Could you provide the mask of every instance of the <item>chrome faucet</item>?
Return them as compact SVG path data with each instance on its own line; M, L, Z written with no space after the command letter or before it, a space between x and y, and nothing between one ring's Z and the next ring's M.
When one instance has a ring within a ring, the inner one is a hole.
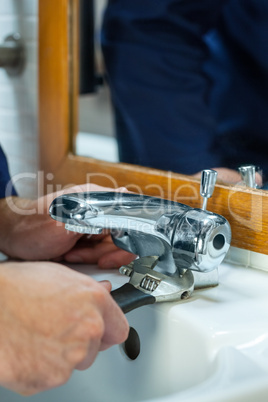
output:
M202 209L206 211L207 206L207 202L210 197L212 196L216 182L217 176L217 171L210 169L206 169L202 171L201 177L200 190L200 194L203 198L203 202Z
M217 173L212 170L207 170L202 173L200 194L204 199L202 209L190 207L180 203L138 194L114 192L89 192L68 194L57 197L52 203L49 211L52 218L65 224L65 229L84 234L100 234L103 229L109 229L114 242L118 247L140 257L128 265L120 268L121 273L130 277L130 281L118 290L112 292L115 299L125 313L142 305L166 300L173 301L190 296L194 288L213 286L218 285L218 267L224 258L229 248L231 240L231 230L228 221L223 217L206 210L207 199L211 197L213 192Z
M256 167L257 166L248 164L249 165L243 165L238 168L239 171L242 179L246 186L252 188L257 188L256 179Z
M118 247L141 257L150 256L158 256L157 268L163 272L173 274L177 271L180 273L187 269L202 272L208 272L216 268L220 264L229 248L231 236L230 227L226 219L221 216L208 211L192 208L186 205L157 198L129 193L103 192L80 193L63 195L55 199L50 207L50 214L52 218L65 223L65 229L79 233L96 234L101 233L103 229L110 229L113 241Z

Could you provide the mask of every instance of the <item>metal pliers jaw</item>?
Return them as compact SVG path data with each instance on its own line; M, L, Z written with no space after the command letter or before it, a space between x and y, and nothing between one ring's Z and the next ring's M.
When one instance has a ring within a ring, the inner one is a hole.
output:
M154 270L154 268L157 264L158 260L158 256L150 256L137 259L128 265L120 267L120 273L130 277L130 281L118 289L111 292L112 296L119 305L125 314L126 313L143 305L156 303L154 302L176 301L190 297L194 288L194 277L192 272L188 270L182 275L175 274L170 276Z

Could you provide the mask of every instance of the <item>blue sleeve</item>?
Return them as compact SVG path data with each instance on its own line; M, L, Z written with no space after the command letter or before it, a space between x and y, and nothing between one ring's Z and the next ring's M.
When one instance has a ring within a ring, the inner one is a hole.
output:
M203 70L203 64L207 57L208 51L203 36L216 22L225 0L137 0L133 1L119 0L109 0L104 17L102 40L102 45L115 114L116 130L119 142L121 161L189 174L208 167L222 166L222 162L215 137L215 123L208 106L210 82Z
M217 28L210 31L206 39L211 54L205 65L206 71L213 83L210 95L210 106L211 112L217 122L217 139L221 152L224 157L223 166L234 168L242 164L254 164L262 168L264 180L268 180L268 159L267 155L268 143L268 22L268 0L229 0L224 8Z
M1 146L0 147L0 198L4 198L7 196L13 195L17 195L16 191L12 184L11 183L10 192L9 190L6 194L7 184L12 182L10 182L10 178L7 161Z

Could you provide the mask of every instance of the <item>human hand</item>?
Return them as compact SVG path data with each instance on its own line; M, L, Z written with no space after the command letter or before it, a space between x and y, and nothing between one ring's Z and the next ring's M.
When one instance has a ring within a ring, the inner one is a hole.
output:
M109 188L105 188L92 184L85 184L87 185L76 186L60 192L50 194L36 200L27 200L16 197L0 200L0 221L4 229L0 235L0 250L10 257L28 260L48 260L63 261L75 263L98 263L99 267L106 269L111 268L119 267L124 264L128 264L134 259L133 255L117 248L112 241L111 237L108 233L98 236L86 236L65 230L64 224L54 221L49 215L48 211L50 205L54 198L64 193L91 191L128 191L121 188L116 190Z
M55 263L47 262L9 262L0 264L0 305L3 307L0 312L0 384L9 389L24 395L31 395L66 383L74 369L87 369L94 361L99 350L104 350L113 345L124 342L127 337L129 328L126 318L109 293L112 287L109 282L98 283L91 278Z

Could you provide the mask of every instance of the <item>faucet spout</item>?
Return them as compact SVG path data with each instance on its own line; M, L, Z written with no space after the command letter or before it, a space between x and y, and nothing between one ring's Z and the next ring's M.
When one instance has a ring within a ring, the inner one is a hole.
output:
M188 269L201 272L208 272L218 267L229 249L231 237L231 232L229 224L225 218L211 212L192 208L183 204L153 197L127 193L105 192L87 192L62 195L54 200L50 207L50 214L52 218L65 223L66 229L81 233L100 233L104 229L110 229L114 243L119 247L141 257L152 256L158 256L158 262L156 270L171 274L180 273Z

